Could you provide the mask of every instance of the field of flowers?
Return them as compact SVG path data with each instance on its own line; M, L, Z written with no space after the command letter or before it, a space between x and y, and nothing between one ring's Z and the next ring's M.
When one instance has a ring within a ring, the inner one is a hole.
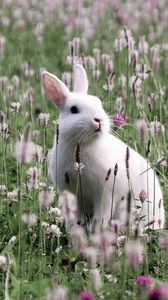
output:
M136 222L129 230L125 230L116 218L112 222L108 230L87 235L83 227L79 226L73 231L67 231L68 224L76 217L76 198L67 192L59 197L48 175L47 162L47 153L52 146L57 125L58 111L41 93L41 71L46 70L57 75L71 90L72 82L73 63L81 63L87 71L89 82L89 94L99 96L112 122L112 132L130 146L135 149L150 161L158 176L163 190L165 210L167 211L168 183L167 155L168 151L168 103L168 4L167 0L103 0L1 0L0 5L0 238L0 299L11 300L45 299L52 300L140 299L141 300L168 299L168 245L167 216L164 230L150 230L148 223L144 231ZM142 190L139 199L143 203L148 196ZM61 202L63 211L59 206Z

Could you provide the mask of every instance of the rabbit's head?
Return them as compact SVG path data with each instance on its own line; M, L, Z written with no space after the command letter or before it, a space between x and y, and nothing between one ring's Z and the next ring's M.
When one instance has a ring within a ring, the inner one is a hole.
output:
M104 134L109 132L110 125L108 117L102 106L102 104L99 98L87 94L88 84L87 75L84 68L81 65L77 64L74 67L74 91L70 92L67 86L60 80L55 76L45 71L42 74L41 81L42 79L42 87L44 95L59 107L60 111L59 124L59 136L65 140L72 141L78 141L85 144L95 140L95 139L100 137Z

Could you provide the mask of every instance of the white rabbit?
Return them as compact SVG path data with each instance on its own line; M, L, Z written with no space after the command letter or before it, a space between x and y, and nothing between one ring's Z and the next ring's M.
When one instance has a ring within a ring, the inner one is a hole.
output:
M45 71L42 74L42 88L45 96L60 108L59 127L59 138L57 143L55 138L54 144L50 154L49 167L50 176L54 184L57 185L58 193L67 190L77 195L79 214L79 220L83 225L86 220L86 216L92 220L92 226L102 225L107 227L111 218L118 219L125 225L129 220L129 204L131 201L131 215L135 214L135 208L141 206L142 223L147 225L154 229L164 228L165 217L162 192L159 183L158 179L148 163L142 156L132 149L119 139L110 133L110 125L109 118L103 108L99 98L87 94L88 86L87 74L81 65L77 64L74 67L74 92L70 92L66 85L55 76ZM79 143L80 149L80 162L83 163L76 166L84 166L80 174L75 170L74 165L76 158L77 141ZM138 195L144 191L147 193L147 198L142 205ZM117 175L114 177L114 170L117 162L118 168ZM107 179L106 177L109 169L113 170ZM77 193L77 183L79 188ZM128 181L128 172L130 178Z

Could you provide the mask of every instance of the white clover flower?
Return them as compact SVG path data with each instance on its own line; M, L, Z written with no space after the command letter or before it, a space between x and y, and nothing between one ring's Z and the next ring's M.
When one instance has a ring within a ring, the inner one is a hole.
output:
M15 201L17 202L19 198L19 191L17 190L13 190L12 192L8 192L7 195L8 200L10 204Z
M59 227L55 224L51 224L50 226L46 227L45 233L47 234L45 235L52 235L50 236L55 237L59 238L61 234L61 231Z
M21 104L20 102L13 102L10 104L11 108L9 109L11 113L15 114L19 113L19 111Z

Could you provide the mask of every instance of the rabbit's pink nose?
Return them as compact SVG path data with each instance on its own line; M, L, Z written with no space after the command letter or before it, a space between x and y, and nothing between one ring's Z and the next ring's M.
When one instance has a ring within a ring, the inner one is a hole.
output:
M98 123L102 122L100 121L102 120L98 118L94 118L94 120Z
M96 131L100 131L101 129L101 121L103 121L99 118L94 118L96 129Z

